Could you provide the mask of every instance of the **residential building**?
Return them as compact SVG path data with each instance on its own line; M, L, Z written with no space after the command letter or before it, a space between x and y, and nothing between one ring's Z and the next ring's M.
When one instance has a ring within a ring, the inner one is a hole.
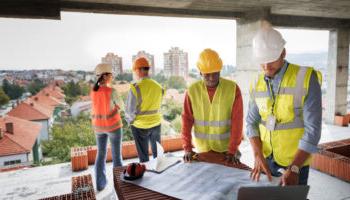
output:
M188 53L182 50L177 47L173 47L166 53L164 53L164 74L166 77L175 76L181 76L185 78L188 76Z
M123 73L122 58L117 55L116 55L113 53L107 53L106 56L101 59L102 64L103 63L107 63L112 65L112 69L113 73L115 76Z
M39 139L41 125L36 123L10 116L6 116L4 117L0 117L0 168L9 168L17 166L26 166L30 165L34 162L36 163L40 161L41 149L40 150Z

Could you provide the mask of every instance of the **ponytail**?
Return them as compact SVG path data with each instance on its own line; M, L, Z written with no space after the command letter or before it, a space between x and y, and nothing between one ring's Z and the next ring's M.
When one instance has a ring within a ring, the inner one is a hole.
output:
M103 79L103 74L101 75L100 76L95 84L93 88L93 91L96 91L94 92L98 91L99 87L100 87L99 84Z

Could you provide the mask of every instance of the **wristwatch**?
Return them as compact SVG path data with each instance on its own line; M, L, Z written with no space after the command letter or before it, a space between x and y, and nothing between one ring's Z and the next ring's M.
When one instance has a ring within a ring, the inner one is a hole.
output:
M292 171L291 172L298 174L300 173L299 168L297 165L292 165L288 168Z

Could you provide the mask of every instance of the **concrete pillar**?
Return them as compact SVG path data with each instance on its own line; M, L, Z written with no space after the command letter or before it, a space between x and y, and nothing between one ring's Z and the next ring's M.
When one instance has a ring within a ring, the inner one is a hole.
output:
M328 64L327 75L326 108L325 117L326 123L333 124L335 115L343 115L347 114L347 90L349 67L349 43L350 31L345 29L338 29L336 30L331 30L329 34Z
M252 61L252 40L258 30L261 26L262 21L261 20L257 20L252 22L246 22L242 20L237 20L236 36L237 40L236 59L236 65L238 70L249 70L256 71L258 70L257 66L254 65Z
M249 97L249 90L250 82L255 79L260 69L260 67L253 62L252 47L252 42L253 38L261 26L262 20L252 20L248 21L244 20L237 20L236 36L237 40L236 57L236 65L237 69L235 73L233 78L239 86L241 91L244 103L244 114L248 113L247 112Z

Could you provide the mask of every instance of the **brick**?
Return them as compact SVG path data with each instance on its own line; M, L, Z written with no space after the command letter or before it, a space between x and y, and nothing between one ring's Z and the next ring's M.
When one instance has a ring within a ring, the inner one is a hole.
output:
M80 200L84 199L89 200L96 200L96 197L93 186L91 175L84 175L82 176L72 177L72 193L56 196L40 199L43 200ZM81 149L77 149L78 151Z
M86 148L82 148L78 147L80 148L72 148L71 151L71 163L72 171L79 171L84 170L88 168L88 158Z
M349 120L348 115L339 115L335 116L335 125L342 126L348 126L349 122Z
M346 181L350 182L350 139L341 140L318 145L322 149L318 153L313 156L311 166L313 168L323 172L339 178Z

